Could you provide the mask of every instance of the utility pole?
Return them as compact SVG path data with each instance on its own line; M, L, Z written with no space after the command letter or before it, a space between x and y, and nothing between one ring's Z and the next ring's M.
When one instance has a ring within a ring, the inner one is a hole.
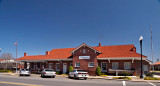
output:
M152 59L152 71L154 71L153 60L154 62L153 53L153 49L152 36L152 26L150 26L151 34L151 47Z

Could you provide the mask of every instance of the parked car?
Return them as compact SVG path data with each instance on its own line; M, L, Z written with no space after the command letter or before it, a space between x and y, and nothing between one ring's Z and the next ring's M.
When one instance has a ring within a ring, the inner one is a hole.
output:
M31 75L31 71L30 73L29 69L21 69L19 73L19 76L26 76L24 75L30 76Z
M87 79L89 76L88 72L85 71L81 69L75 69L69 73L68 76L69 78L73 78L77 79L82 78Z
M52 69L45 69L41 72L41 76L42 78L46 76L49 76L54 78L56 76L56 72Z

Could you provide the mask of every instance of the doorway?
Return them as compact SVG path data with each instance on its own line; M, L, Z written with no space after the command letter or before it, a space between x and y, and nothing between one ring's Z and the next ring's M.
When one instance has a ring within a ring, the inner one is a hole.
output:
M67 63L63 63L63 74L66 74L67 70Z

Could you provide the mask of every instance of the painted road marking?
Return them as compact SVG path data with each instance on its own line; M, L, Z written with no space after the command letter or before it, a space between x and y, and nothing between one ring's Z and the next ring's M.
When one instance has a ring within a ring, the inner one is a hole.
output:
M147 82L153 86L157 86L156 85L150 82Z
M126 85L125 81L122 81L123 85L123 86L127 86Z
M10 82L6 82L0 81L0 83L9 84L19 85L28 86L41 86L43 85L38 85L30 84L20 83Z

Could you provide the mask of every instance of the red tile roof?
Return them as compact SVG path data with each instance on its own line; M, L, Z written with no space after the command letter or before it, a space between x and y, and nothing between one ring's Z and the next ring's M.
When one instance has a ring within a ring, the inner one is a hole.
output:
M160 61L153 64L154 65L160 65Z
M135 47L133 46L135 45L118 45L114 46L105 46L95 47L91 47L97 50L103 54L98 55L97 59L98 58L114 58L129 57L141 57L141 55L133 51L130 50ZM62 48L60 49L55 49L51 50L49 55L40 55L30 56L26 56L16 59L19 60L33 60L48 59L67 59L71 57L72 56L71 51L72 51L77 48ZM145 56L143 55L143 57L147 57Z
M0 61L4 61L4 59L0 59Z

